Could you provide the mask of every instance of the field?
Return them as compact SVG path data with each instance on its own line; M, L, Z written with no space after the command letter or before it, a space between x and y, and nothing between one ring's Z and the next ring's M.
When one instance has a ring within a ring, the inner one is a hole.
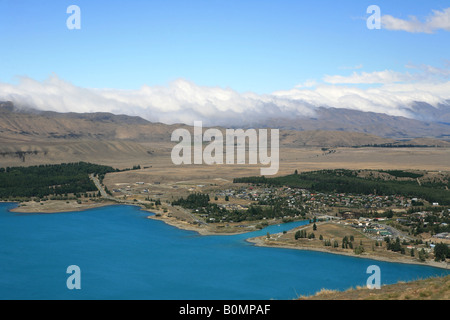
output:
M319 148L280 148L280 167L278 175L292 174L296 169L300 172L327 169L355 169L407 170L450 171L448 160L450 156L450 148L337 148L335 153L325 153ZM178 186L182 193L183 189L195 188L199 185L224 185L232 182L234 178L260 175L260 165L186 165L176 166L171 162L170 149L167 145L166 149L160 147L157 152L147 159L137 158L131 158L126 162L119 163L123 167L129 167L136 164L140 164L143 170L108 174L104 182L111 190L122 184L133 184L137 181L152 185L151 189L158 193L163 193L163 198L171 197L173 186ZM114 166L114 159L102 159L99 163Z
M98 202L98 200L94 201L87 200L80 202L75 201L77 200L69 200L65 201L57 200L49 200L40 202L30 201L21 203L18 207L12 210L13 212L28 213L50 213L69 212L86 210L114 204L113 202L105 201Z

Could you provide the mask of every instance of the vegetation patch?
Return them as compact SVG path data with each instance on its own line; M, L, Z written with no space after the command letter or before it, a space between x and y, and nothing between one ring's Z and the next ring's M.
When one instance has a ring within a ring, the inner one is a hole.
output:
M117 170L111 167L82 162L70 163L54 165L44 165L25 167L14 167L0 168L0 199L7 200L17 198L42 198L48 196L60 196L70 194L74 194L97 191L95 184L89 179L89 174L94 174L102 176L110 172L116 172Z

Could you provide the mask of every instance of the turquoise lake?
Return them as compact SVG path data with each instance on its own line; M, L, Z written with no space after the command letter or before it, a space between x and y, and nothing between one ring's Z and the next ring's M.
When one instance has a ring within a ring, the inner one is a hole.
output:
M271 227L255 232L229 236L201 236L194 232L177 229L162 222L146 218L150 214L132 206L112 206L80 212L49 214L26 214L9 212L17 204L3 203L0 208L0 299L152 299L161 300L216 299L220 300L291 299L303 294L312 294L323 288L343 290L359 285L364 287L369 276L366 272L368 265L380 266L382 284L388 284L450 273L446 270L424 266L383 262L317 252L288 249L257 247L245 241L245 238L288 230L307 222L295 222ZM69 290L65 284L69 275L66 271L69 265L78 265L81 270L81 290Z

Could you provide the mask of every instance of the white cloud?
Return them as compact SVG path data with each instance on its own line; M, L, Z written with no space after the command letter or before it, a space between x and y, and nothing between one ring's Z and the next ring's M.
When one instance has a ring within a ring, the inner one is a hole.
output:
M354 72L350 76L332 75L334 76L327 75L323 78L326 83L337 84L382 84L409 81L412 79L410 75L390 70L385 70L383 71L378 71L370 73L364 72L360 73Z
M389 70L370 72L353 72L350 76L334 75L326 75L323 79L324 82L332 84L386 84L418 81L441 82L442 80L446 80L450 78L450 66L446 66L445 68L439 68L428 65L417 65L409 64L404 66L409 69L414 69L417 71L412 73L407 72L405 73Z
M439 84L412 83L406 84L387 84L377 88L373 88L363 89L355 87L328 85L323 85L319 86L314 90L308 90L294 89L286 91L282 91L274 93L277 97L294 101L303 101L315 106L330 106L338 108L345 108L368 112L372 112L383 113L394 116L400 116L420 118L420 115L411 113L410 106L416 101L423 101L435 106L450 98L450 81Z
M350 66L343 66L339 67L339 69L344 70L356 70L361 69L363 68L363 64L358 64L360 65Z
M315 87L318 83L317 81L313 79L311 79L304 81L304 82L297 85L296 84L296 88L310 88Z
M287 100L277 99L270 95L259 95L252 93L241 94L231 89L212 87L199 86L187 80L179 79L166 86L143 86L137 90L95 89L89 89L78 87L54 75L42 82L27 78L21 78L17 85L0 83L0 100L9 100L20 106L29 106L37 109L64 112L108 112L119 114L138 115L151 121L169 123L191 123L195 120L202 120L207 125L223 125L231 123L239 124L252 120L285 114L302 115L311 115L315 112L312 107L302 104L293 103Z
M416 16L410 16L408 20L397 18L390 15L385 15L381 17L382 27L389 30L404 31L414 33L433 33L438 30L450 31L450 8L447 8L441 11L437 10L432 10L432 14L429 15L424 22L420 21Z
M450 98L450 70L426 66L407 66L418 71L413 73L401 73L389 70L369 73L354 73L348 77L338 76L325 76L322 82L308 81L292 89L263 95L252 93L240 93L228 88L199 86L192 82L183 79L179 79L164 86L143 86L138 90L93 89L78 87L54 75L42 82L22 77L17 85L0 83L0 100L9 100L20 106L29 106L37 109L64 112L110 112L116 114L137 115L154 122L192 124L194 120L201 120L206 125L238 126L244 124L277 118L294 118L300 116L314 116L317 107L332 107L384 113L390 115L421 118L411 107L415 101L427 102L434 107ZM374 84L381 84L376 87L362 88L344 84Z

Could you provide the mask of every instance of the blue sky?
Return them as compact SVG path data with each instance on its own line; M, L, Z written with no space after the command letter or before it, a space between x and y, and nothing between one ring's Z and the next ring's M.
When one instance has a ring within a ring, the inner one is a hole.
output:
M3 45L0 55L0 81L14 83L20 75L43 81L53 73L77 86L95 88L137 89L143 85L164 85L178 78L183 78L203 86L229 87L240 92L270 93L291 88L309 79L321 80L325 75L349 75L356 66L366 72L386 70L404 71L407 64L442 66L449 57L450 47L450 32L441 30L431 34L384 30L370 30L366 29L367 7L372 4L378 5L382 13L405 19L412 14L423 20L434 10L441 10L450 6L448 1L310 1L275 1L253 0L127 1L84 1L80 0L64 1L1 0L0 5L0 38ZM81 30L70 30L66 28L67 6L77 4L81 10Z
M98 111L138 115L150 120L171 123L199 120L222 125L251 117L310 115L320 106L346 108L420 118L411 107L415 101L422 101L436 107L450 100L450 2L446 1L373 1L351 0L332 1L202 0L128 1L108 0L41 0L0 0L0 100L10 100L19 105L57 111L93 112ZM369 5L377 5L381 11L382 29L370 31L366 25ZM69 30L66 25L68 7L74 4L81 9L81 30Z

